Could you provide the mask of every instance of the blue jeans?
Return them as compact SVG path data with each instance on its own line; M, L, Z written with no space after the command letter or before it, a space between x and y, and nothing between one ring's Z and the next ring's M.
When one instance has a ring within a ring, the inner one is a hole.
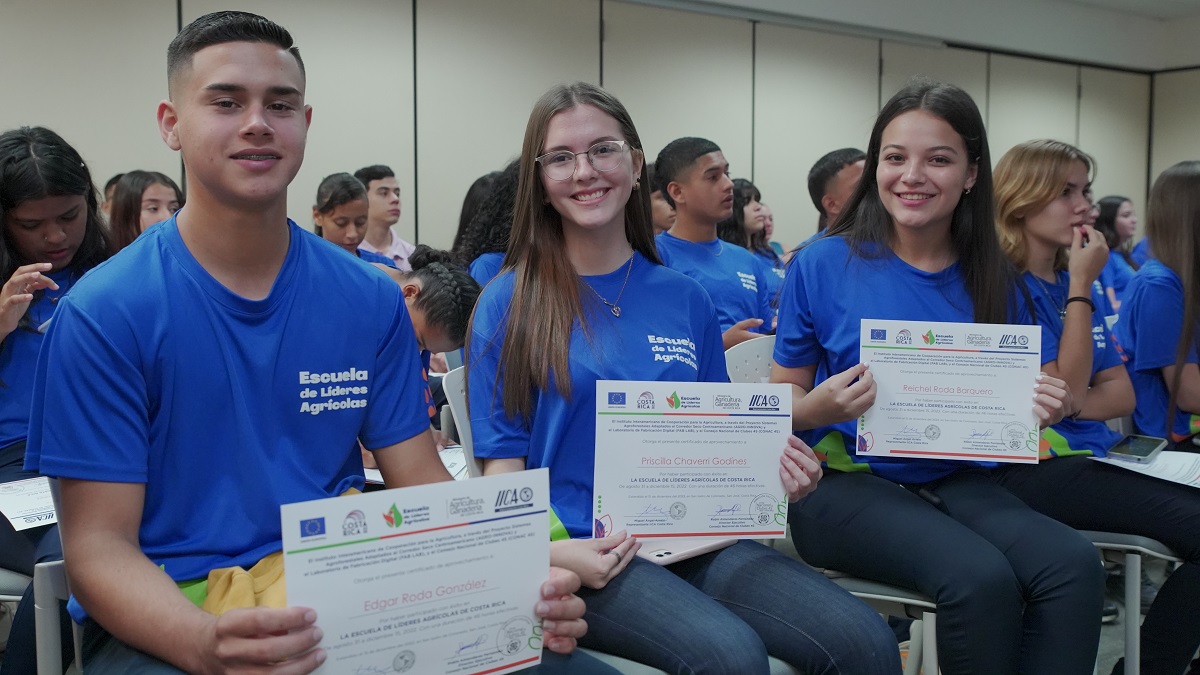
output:
M589 631L580 644L678 674L709 673L768 674L768 653L809 674L895 675L901 671L895 636L877 613L814 570L770 548L751 541L741 541L733 546L664 567L637 558L602 590L583 589L579 594L586 602Z
M800 555L810 563L921 592L936 600L939 667L945 675L1010 675L1014 673L1054 673L1058 675L1085 675L1092 672L1098 647L1104 588L1104 571L1094 547L1075 530L1030 508L982 470L962 470L921 487L921 496L897 484L871 474L827 471L818 489L792 507L790 515L793 537Z
M182 671L162 661L135 649L114 638L92 621L85 626L84 648L86 673L104 675L184 675ZM543 651L543 662L538 666L520 672L541 675L619 675L618 671L586 653L578 651L566 656L547 651Z
M1036 510L1077 529L1117 532L1151 537L1164 543L1185 560L1162 586L1141 627L1141 672L1146 675L1178 675L1187 667L1200 644L1200 492L1196 488L1160 480L1080 457L1065 457L1043 462L1037 465L1013 465L994 470L993 474L1000 483Z

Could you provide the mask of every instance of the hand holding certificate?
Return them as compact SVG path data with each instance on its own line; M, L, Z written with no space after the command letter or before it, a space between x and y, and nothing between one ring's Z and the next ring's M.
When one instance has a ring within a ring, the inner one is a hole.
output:
M543 469L286 505L281 508L289 605L314 608L328 658L318 673L509 673L541 662L542 627L534 612L549 565L548 473Z
M777 538L785 536L787 499L779 462L791 435L791 391L788 385L666 382L598 381L597 390L596 460L594 490L595 536L601 537L626 528L634 537L722 537Z
M1030 399L1040 371L1040 326L878 320L862 319L860 339L861 361L869 365L878 386L874 405L858 419L858 454L869 455L1037 463L1040 438L1039 421Z

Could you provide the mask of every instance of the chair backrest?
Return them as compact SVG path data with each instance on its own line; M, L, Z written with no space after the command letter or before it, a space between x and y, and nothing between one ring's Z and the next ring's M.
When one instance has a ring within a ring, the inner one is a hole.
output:
M763 383L769 381L775 338L773 335L747 340L728 349L725 353L728 374L731 382L736 383Z
M443 379L443 389L447 399L447 404L451 411L454 419L459 441L463 449L469 477L477 477L482 476L482 466L475 458L473 450L473 437L467 407L467 396L465 388L465 367L458 367L447 373Z

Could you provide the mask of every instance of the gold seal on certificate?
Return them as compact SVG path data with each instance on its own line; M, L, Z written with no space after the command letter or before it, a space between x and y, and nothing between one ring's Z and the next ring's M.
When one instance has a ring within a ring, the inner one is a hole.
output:
M785 536L787 501L779 473L780 457L791 433L791 393L789 385L667 382L598 381L597 388L596 458L594 480L594 535L600 537L625 529L636 537L743 538L777 538Z
M1040 435L1031 397L1041 367L1040 326L881 320L862 319L860 329L861 362L868 364L877 384L876 403L858 420L858 453L863 455L1033 463L1038 462Z

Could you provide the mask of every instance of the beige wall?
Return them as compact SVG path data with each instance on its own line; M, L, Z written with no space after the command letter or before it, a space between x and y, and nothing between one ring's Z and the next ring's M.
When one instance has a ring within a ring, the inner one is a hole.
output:
M314 114L305 164L289 193L289 214L307 226L316 185L325 174L383 162L398 170L403 193L402 236L420 240L440 247L451 244L465 191L474 179L518 154L525 122L534 99L553 83L569 80L603 81L630 109L651 158L671 138L692 134L710 137L724 147L736 176L753 177L776 212L779 240L792 245L813 231L816 216L805 186L808 168L824 152L842 146L864 146L879 104L915 73L956 82L974 96L988 123L994 159L1018 141L1047 136L1077 143L1099 159L1097 193L1122 192L1142 203L1152 120L1154 172L1180 159L1200 157L1195 126L1200 70L1156 76L1154 119L1149 119L1150 76L965 50L930 48L610 0L346 0L338 4L267 0L242 0L241 8L266 14L291 29L305 57ZM82 0L0 0L0 62L7 64L0 128L33 123L52 126L80 148L99 183L117 171L144 167L179 176L179 158L163 146L154 123L155 103L165 95L165 48L175 30L174 3L146 0L99 4ZM182 0L183 21L224 6L215 0ZM71 40L71 50L45 47L53 34Z

